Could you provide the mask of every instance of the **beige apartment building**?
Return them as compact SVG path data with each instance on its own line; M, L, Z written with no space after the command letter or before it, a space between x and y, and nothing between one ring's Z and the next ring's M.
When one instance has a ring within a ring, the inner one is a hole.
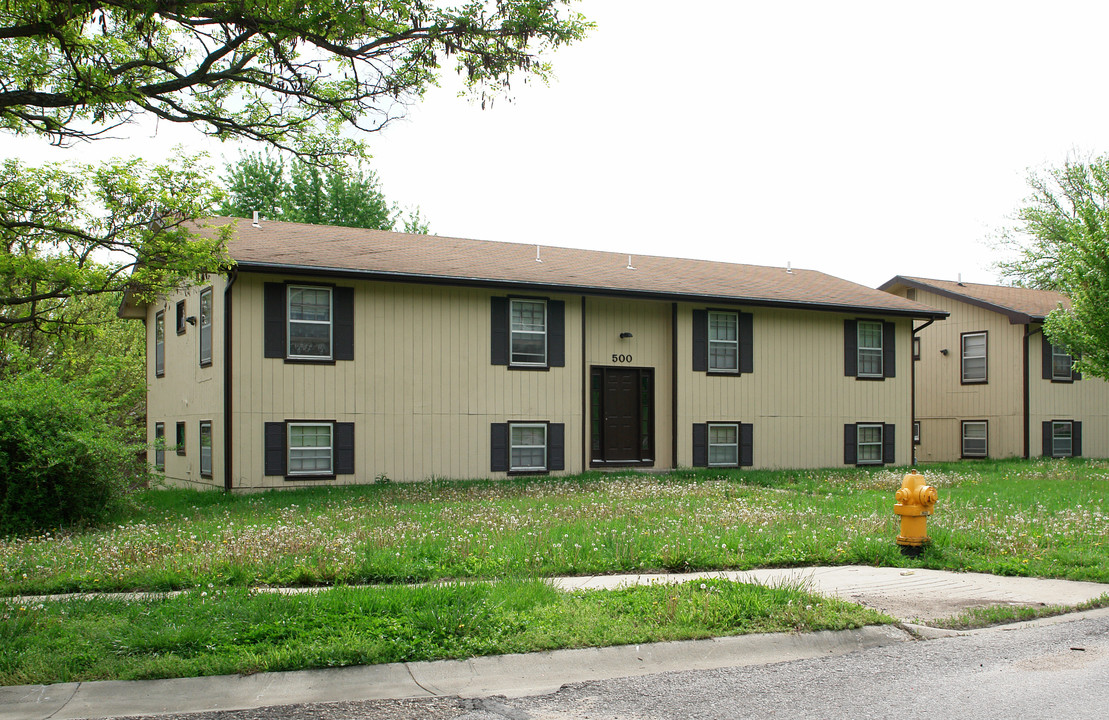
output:
M918 461L945 461L972 458L1109 456L1109 382L1083 377L1072 368L1073 359L1064 348L1053 346L1042 331L1042 322L1053 309L1069 304L1063 295L1049 291L897 276L879 289L950 313L947 320L919 329L915 343L915 428Z
M155 466L173 484L242 490L313 485L581 472L587 469L705 467L802 468L864 464L909 464L912 460L912 344L914 323L943 319L947 311L813 271L277 222L214 218L210 225L237 224L228 250L237 263L231 272L147 304L125 299L120 315L145 321L148 345L148 430Z

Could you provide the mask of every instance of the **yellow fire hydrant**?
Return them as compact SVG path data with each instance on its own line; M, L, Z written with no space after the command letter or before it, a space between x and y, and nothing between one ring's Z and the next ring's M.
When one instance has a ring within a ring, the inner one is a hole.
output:
M903 555L916 556L921 553L925 544L932 542L927 534L927 516L931 515L938 496L937 489L926 484L923 476L914 470L904 476L902 486L896 493L894 510L895 514L901 516L901 529L896 541Z

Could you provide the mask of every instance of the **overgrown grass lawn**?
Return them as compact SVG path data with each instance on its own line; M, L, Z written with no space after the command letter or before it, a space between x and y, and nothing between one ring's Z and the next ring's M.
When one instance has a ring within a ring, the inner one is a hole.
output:
M336 588L289 596L237 588L204 590L155 601L132 601L94 597L29 605L0 601L0 684L10 685L112 679L142 679L253 672L465 657L560 648L603 646L750 633L841 629L891 621L880 614L839 600L813 596L796 587L767 588L721 580L635 587L612 591L559 592L541 580L512 580L489 583L433 585L424 587Z
M546 576L832 564L864 564L938 568L1109 582L1109 462L1079 461L971 462L923 468L941 496L928 528L934 542L919 559L902 558L895 543L899 523L891 511L901 469L764 472L681 471L664 475L590 474L578 477L381 485L241 495L157 490L137 494L129 511L109 527L0 540L0 597L78 591L95 597L37 602L17 598L0 601L0 684L117 678L147 678L319 667L703 637L748 632L851 627L889 620L847 604L805 595L801 588L763 588L719 581L606 592L559 593L538 579ZM104 591L162 590L187 590L175 598L124 601L101 596ZM339 586L294 596L257 592L264 586ZM405 583L443 581L422 587Z
M105 529L0 540L0 595L81 591L167 590L206 587L396 583L452 578L498 578L656 571L711 570L813 564L882 564L1109 581L1109 463L1095 461L967 462L923 468L928 480L939 488L940 500L928 527L934 543L920 560L904 560L893 543L899 528L891 506L903 473L900 469L787 472L679 472L666 475L588 475L580 477L382 485L237 495L154 489L136 496L132 512Z

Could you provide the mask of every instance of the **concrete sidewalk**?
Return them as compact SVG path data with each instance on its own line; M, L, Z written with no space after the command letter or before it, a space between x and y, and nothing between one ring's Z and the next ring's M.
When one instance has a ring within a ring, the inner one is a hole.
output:
M943 633L909 625L908 629L886 626L839 632L760 635L609 648L571 650L448 661L409 663L293 672L129 682L113 681L0 687L0 720L55 720L242 709L284 704L441 696L482 697L492 695L522 696L554 692L565 683L683 670L761 664L847 653ZM909 623L923 623L972 607L1003 604L1072 606L1109 592L1107 584L955 573L931 570L845 566L715 573L557 578L551 581L563 589L619 587L637 583L670 582L716 577L768 584L801 583L814 591L870 606ZM1109 609L1091 612L1109 614Z

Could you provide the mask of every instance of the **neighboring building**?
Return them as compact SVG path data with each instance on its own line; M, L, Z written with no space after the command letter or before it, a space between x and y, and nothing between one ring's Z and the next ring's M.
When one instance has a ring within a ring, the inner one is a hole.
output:
M704 466L774 468L911 462L911 344L913 320L941 319L945 312L817 272L276 222L252 223L217 217L211 224L239 223L228 251L238 264L232 272L147 305L126 299L119 314L148 324L148 439L164 438L161 468L171 483L243 489L432 478L503 477L507 474L577 472L592 468Z
M950 312L948 320L919 330L915 374L915 416L918 426L917 458L922 461L944 461L980 457L1109 456L1109 384L1099 379L1081 378L1065 348L1053 347L1042 331L1042 322L1055 307L1070 305L1063 295L1049 291L897 276L881 286L882 290Z

